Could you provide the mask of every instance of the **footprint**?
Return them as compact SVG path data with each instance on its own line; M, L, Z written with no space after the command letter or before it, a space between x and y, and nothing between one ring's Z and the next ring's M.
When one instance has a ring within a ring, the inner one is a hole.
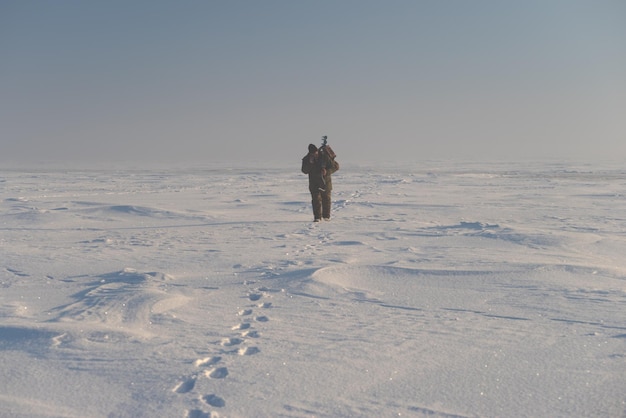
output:
M224 407L225 405L225 400L220 397L214 394L210 394L202 397L201 400L207 404L214 407Z
M232 327L232 330L243 330L248 329L252 326L251 325L250 323L241 323Z
M272 303L270 302L264 302L266 303L261 303L257 306L260 308L267 309L265 308L270 308L272 305Z
M209 413L207 413L197 409L193 409L195 410L188 410L186 414L185 418L211 418Z
M243 337L255 338L259 338L260 337L260 333L258 331L254 330L250 330L243 333L242 334Z
M243 356L246 355L252 355L256 354L260 352L260 349L256 347L243 347L245 348L241 348L238 352L238 354Z
M220 379L224 378L228 375L228 371L226 367L218 367L220 368L216 368L206 371L205 374L207 377L215 379Z
M200 367L213 365L219 362L222 358L219 356L215 356L211 357L208 357L203 359L199 359L194 362L195 367Z
M239 338L224 338L221 343L222 346L228 347L240 344L244 341L243 340Z
M257 293L251 293L253 294L249 294L248 297L250 301L259 301L257 300L261 299L262 295Z
M253 312L253 310L251 309L243 309L244 310L240 310L238 313L239 316L247 316L252 314Z
M268 322L269 320L270 319L266 316L257 316L255 319L256 321L261 322Z
M173 392L178 393L186 393L190 391L194 388L196 382L197 376L193 376L184 380L173 388Z

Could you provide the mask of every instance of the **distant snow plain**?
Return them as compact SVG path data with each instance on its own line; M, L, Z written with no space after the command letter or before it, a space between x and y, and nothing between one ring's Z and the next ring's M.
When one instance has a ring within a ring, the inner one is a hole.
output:
M40 169L5 169L0 172L0 417L625 417L626 405L626 170L616 166L546 163L469 163L431 162L400 166L343 166L334 176L333 219L313 224L306 178L296 165L286 168Z

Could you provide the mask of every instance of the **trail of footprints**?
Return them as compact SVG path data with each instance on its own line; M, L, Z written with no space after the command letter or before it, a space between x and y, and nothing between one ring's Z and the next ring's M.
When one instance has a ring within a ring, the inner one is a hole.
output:
M269 309L273 303L261 301L270 289L260 287L246 293L246 297L252 304L238 311L237 315L241 318L240 322L232 327L231 331L235 334L221 339L219 343L220 348L216 354L209 357L197 359L194 363L195 371L176 384L172 391L179 394L187 394L193 391L199 379L213 379L217 380L226 378L229 374L227 364L233 362L233 356L243 356L254 355L260 352L259 348L248 343L261 337L260 332L254 329L254 323L264 323L270 320L268 316L257 313L256 309ZM226 406L226 401L217 394L212 393L199 396L200 403L209 407L220 408ZM218 418L219 414L215 411L207 412L201 409L191 409L186 411L185 418ZM247 280L243 285L250 285L256 282Z

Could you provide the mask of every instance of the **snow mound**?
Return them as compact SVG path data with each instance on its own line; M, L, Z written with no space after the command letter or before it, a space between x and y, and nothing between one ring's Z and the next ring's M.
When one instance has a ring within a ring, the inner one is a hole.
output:
M341 294L357 301L378 303L382 305L402 307L409 309L418 309L435 306L444 307L475 306L483 304L482 289L487 290L490 281L494 281L494 272L416 269L388 266L371 265L363 266L335 266L318 269L311 276L313 282L309 284L309 288L316 288L317 295Z
M173 218L179 216L174 212L150 207L131 205L104 205L85 210L85 212L107 215L105 214L113 215L138 216L161 218Z
M153 321L154 306L162 300L170 297L167 293L163 285L172 278L166 274L158 272L143 273L129 267L120 271L100 275L93 281L82 286L80 291L72 296L72 302L53 308L50 312L51 318L46 322L53 323L75 323L83 328L88 323L97 330L110 329L123 333L150 336L149 330Z

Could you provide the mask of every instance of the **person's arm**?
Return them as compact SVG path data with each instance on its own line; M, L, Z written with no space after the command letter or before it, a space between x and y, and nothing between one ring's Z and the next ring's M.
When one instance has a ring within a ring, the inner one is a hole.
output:
M333 159L330 159L328 164L326 166L326 170L328 174L332 174L337 171L339 170L339 165L337 161Z
M301 169L304 174L308 174L311 172L313 165L313 159L311 155L312 154L307 154L302 160L302 167Z

